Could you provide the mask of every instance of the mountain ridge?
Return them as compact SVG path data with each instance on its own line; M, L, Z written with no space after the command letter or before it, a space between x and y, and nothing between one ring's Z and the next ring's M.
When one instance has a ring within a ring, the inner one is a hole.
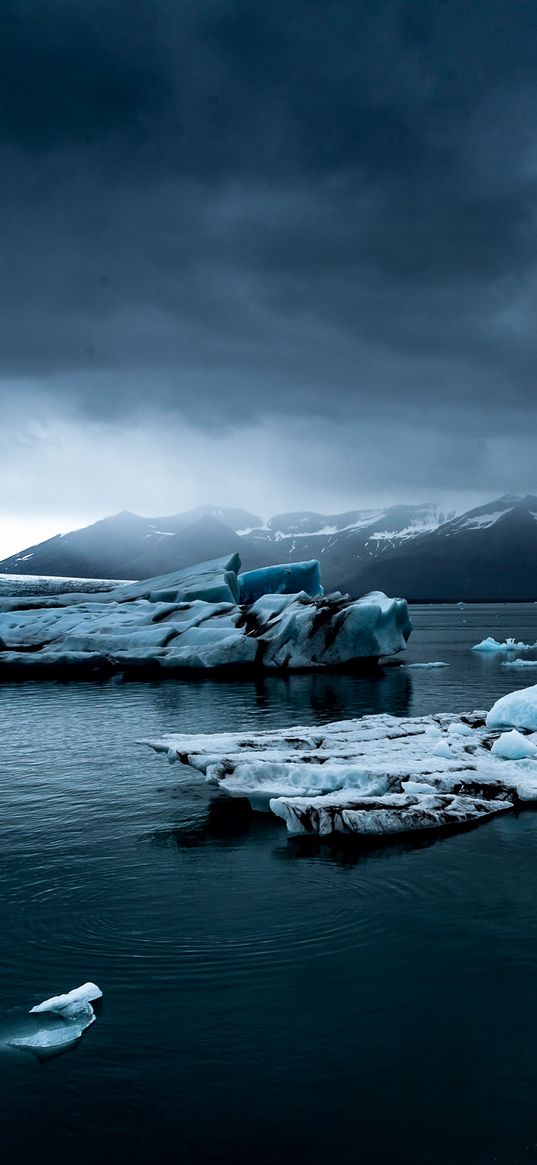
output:
M431 503L350 510L333 515L304 510L277 514L265 521L247 510L206 505L178 514L146 519L127 510L22 550L0 562L0 573L54 575L96 578L145 578L238 550L245 570L281 562L320 559L325 588L345 590L354 596L372 588L402 594L411 601L532 601L537 585L537 496L507 494L460 514L447 513Z

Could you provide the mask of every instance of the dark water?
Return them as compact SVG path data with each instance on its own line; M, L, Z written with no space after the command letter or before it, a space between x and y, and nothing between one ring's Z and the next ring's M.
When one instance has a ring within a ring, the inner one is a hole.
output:
M537 1160L537 813L502 817L473 831L420 847L400 845L352 855L322 844L315 851L288 840L279 822L245 813L239 802L214 798L186 772L134 744L136 737L168 731L262 728L386 711L403 714L488 707L502 692L537 682L537 672L516 673L469 650L487 634L537 640L537 605L512 607L418 608L410 659L448 661L443 671L382 668L377 675L157 684L3 684L0 688L1 787L0 914L0 1010L2 1015L91 978L105 991L103 1011L77 1050L42 1065L30 1058L0 1058L2 1162L201 1162L278 1164L328 1161L514 1165Z

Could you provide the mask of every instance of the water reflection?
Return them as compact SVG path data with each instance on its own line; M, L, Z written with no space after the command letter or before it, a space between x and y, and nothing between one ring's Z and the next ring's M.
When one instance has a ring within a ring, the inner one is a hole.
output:
M274 852L274 857L282 861L293 862L315 859L344 866L354 866L376 857L399 857L408 852L426 850L459 834L468 833L485 828L487 823L472 821L438 829L396 835L368 836L336 834L323 837L318 835L288 836L286 844L278 847Z
M197 679L195 683L178 680L165 680L144 685L145 703L159 716L163 730L171 730L189 715L190 710L195 711L196 727L201 723L214 723L214 710L225 700L229 727L237 722L238 712L243 722L257 727L256 721L267 719L272 724L288 725L305 721L316 722L344 719L366 714L376 714L388 711L395 715L408 715L413 695L413 677L404 668L375 666L359 672L339 673L275 675L260 675L254 679L212 678ZM123 694L134 688L139 689L142 685L129 682L122 687Z
M176 847L180 849L188 849L202 847L210 843L224 845L229 844L246 835L252 827L262 824L266 818L254 813L247 798L231 798L225 794L218 794L210 799L205 816L189 822L182 821L178 825L153 831L149 836L150 843L158 847Z

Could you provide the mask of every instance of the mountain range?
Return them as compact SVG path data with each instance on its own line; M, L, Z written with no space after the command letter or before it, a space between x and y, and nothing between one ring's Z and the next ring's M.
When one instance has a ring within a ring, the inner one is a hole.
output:
M320 559L325 588L348 591L353 596L375 588L404 596L411 601L531 601L537 597L537 496L507 495L460 515L442 512L435 505L402 505L325 515L308 511L279 514L266 521L248 511L209 506L167 517L145 518L126 511L28 548L0 562L0 573L107 578L145 578L238 550L245 570L281 562Z

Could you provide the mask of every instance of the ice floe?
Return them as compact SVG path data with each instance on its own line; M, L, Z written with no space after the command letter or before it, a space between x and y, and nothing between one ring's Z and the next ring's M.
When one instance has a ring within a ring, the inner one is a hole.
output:
M317 562L297 563L239 575L240 559L235 555L141 582L124 585L104 594L71 594L0 600L0 668L15 668L32 676L52 670L118 670L156 668L167 670L224 668L234 666L280 669L340 667L362 659L377 659L403 650L412 629L405 600L388 598L382 592L373 592L354 601L338 592L323 596Z
M537 800L537 745L520 733L499 735L483 711L457 716L449 714L405 718L377 715L315 727L297 726L265 733L173 734L142 742L198 772L202 778L233 797L246 797L255 810L270 810L285 821L289 832L378 834L449 828L504 812L516 804ZM535 724L537 728L537 697L534 701Z
M94 984L89 982L63 995L54 996L33 1007L26 1013L14 1013L0 1024L0 1050L27 1052L39 1059L46 1059L66 1051L77 1045L85 1030L94 1022L96 1017L92 1004L102 997L102 991Z

